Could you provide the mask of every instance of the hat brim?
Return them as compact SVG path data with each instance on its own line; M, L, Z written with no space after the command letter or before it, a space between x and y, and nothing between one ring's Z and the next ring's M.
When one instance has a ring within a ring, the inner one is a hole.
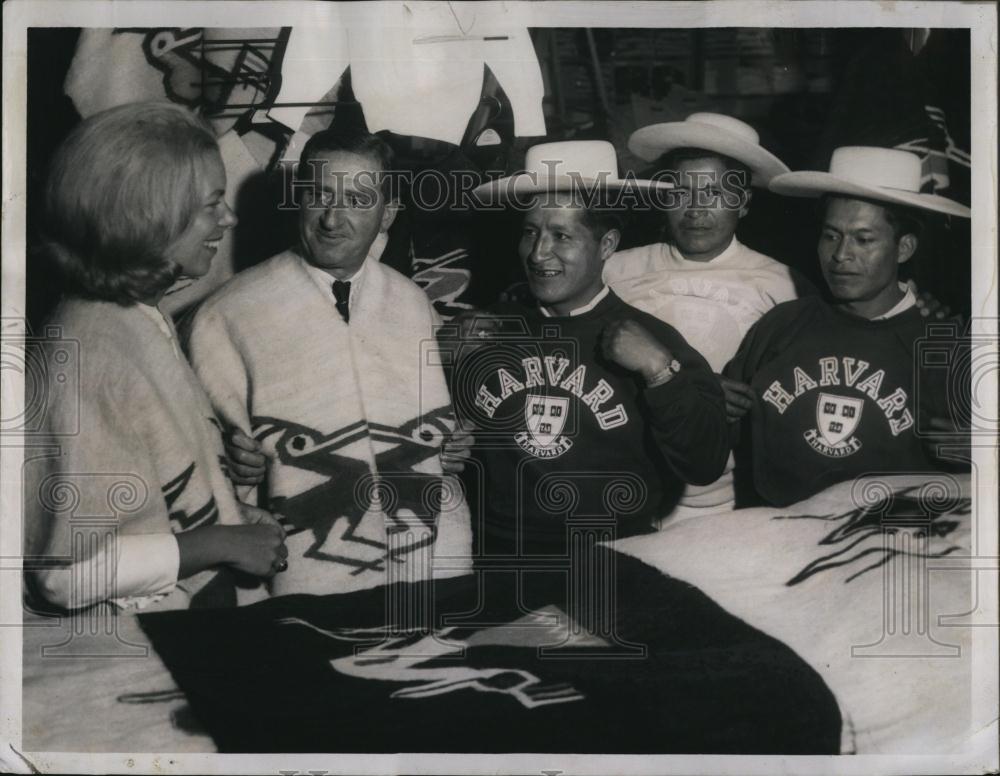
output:
M769 187L771 191L783 195L801 197L817 197L827 194L839 194L847 196L868 199L966 218L971 216L971 210L962 204L938 195L920 193L884 187L875 187L865 186L839 178L827 172L815 171L797 171L784 174L773 179Z
M675 188L670 182L631 178L620 179L592 178L560 174L552 175L540 175L527 172L497 179L476 187L472 193L475 197L492 202L504 202L519 195L525 196L548 192L573 191L583 191L587 193L603 190L633 189L638 190L667 190Z
M697 122L684 121L656 124L641 128L630 136L627 146L634 155L646 161L654 161L664 153L679 148L701 148L730 157L746 165L751 170L753 186L766 187L774 176L790 172L789 168L778 158L759 145L744 140L714 125Z

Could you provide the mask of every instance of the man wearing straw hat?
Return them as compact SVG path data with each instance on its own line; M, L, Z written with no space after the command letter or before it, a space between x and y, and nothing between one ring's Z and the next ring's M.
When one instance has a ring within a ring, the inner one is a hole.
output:
M916 352L929 333L911 289L898 281L898 266L914 256L921 230L918 213L935 213L968 218L967 207L937 195L920 193L921 164L918 156L903 151L870 147L843 147L834 151L829 172L803 171L778 175L769 184L777 194L823 198L818 260L833 303L814 295L777 306L755 325L726 369L727 377L744 383L753 399L750 417L753 486L768 503L787 506L830 485L872 471L921 471L936 468L937 450L926 445L928 431L935 443L944 439L938 432L954 430L949 403L949 370L925 366ZM968 436L948 435L944 440L968 443ZM957 399L963 387L960 382L950 388ZM738 471L752 473L740 457Z
M813 290L793 269L742 244L735 236L740 220L748 213L753 187L766 187L773 177L789 171L785 163L761 146L756 130L736 118L714 113L694 113L685 120L647 126L633 133L627 144L631 152L648 162L659 160L660 175L673 177L681 196L665 214L669 241L617 252L605 265L604 280L628 303L675 326L718 374L732 357L749 328L773 306ZM733 505L731 466L718 481L707 486L688 486L673 517L720 511ZM730 409L750 401L739 385L722 380Z
M465 343L490 343L459 358L452 386L457 409L468 414L478 427L477 457L486 478L485 533L502 542L521 537L527 546L553 548L565 539L567 514L602 515L620 512L619 533L648 530L650 521L686 482L707 483L719 477L728 455L724 394L706 362L673 327L624 303L602 280L602 268L620 240L612 201L624 193L649 195L670 189L669 184L618 178L614 147L603 140L541 144L528 150L525 172L478 187L476 196L523 208L525 219L518 249L536 305L502 303L485 314L466 315L460 325ZM617 510L605 489L616 475L629 493ZM546 492L559 481L572 492L570 507Z
M628 140L629 151L646 161L657 161L661 177L675 182L680 196L665 213L668 241L618 252L605 266L605 280L629 303L675 325L695 348L704 355L716 372L720 372L736 350L749 327L773 305L796 297L802 280L787 266L747 247L736 238L737 227L750 208L752 186L765 188L774 176L788 171L787 165L760 145L756 130L740 120L720 114L696 112L683 121L658 124L638 129Z

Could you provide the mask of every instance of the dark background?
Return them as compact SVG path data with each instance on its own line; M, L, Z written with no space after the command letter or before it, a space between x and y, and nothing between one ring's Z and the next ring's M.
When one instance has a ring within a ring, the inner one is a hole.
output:
M970 149L970 45L966 30L934 30L922 48L910 45L911 32L900 29L772 29L766 28L658 29L545 29L531 30L546 86L544 106L549 134L544 138L514 138L510 106L488 69L484 75L484 107L473 116L462 146L399 136L389 136L404 169L517 170L527 147L547 140L609 138L619 151L622 169L643 173L643 164L629 155L624 144L634 128L659 121L681 120L691 112L705 110L727 113L753 124L765 145L794 169L826 169L833 147L855 144L891 146L921 137L943 149L944 133L929 120L924 106L932 104L945 112L948 133L958 149ZM56 146L80 118L62 87L81 31L74 28L32 28L28 35L27 164L28 236L27 285L29 325L36 329L59 297L59 286L44 256L38 250L38 199L47 164ZM415 247L432 256L460 246L470 252L472 280L464 301L485 305L518 278L516 213L471 214L433 213L407 208L394 224L383 261L406 272ZM739 238L751 247L791 265L819 284L815 255L815 202L755 191L750 213L741 224ZM903 269L951 308L968 313L970 304L970 248L968 220L930 217L917 257ZM266 173L256 188L255 218L242 218L235 236L242 266L253 264L286 247L292 241L289 218L273 210L281 189ZM663 239L658 217L636 214L627 225L623 248ZM969 204L969 170L953 162L948 165L951 185L938 193ZM333 121L364 122L345 77ZM493 128L502 138L501 145L483 149L471 142L485 128Z

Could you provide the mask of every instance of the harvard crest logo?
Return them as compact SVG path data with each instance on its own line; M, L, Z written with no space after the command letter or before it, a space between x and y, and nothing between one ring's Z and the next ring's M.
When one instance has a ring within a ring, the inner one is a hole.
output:
M818 397L816 410L817 428L806 431L803 436L813 449L822 454L834 458L846 457L855 453L862 447L860 440L852 435L859 423L864 404L862 399L844 397L821 392Z
M569 399L565 397L553 397L528 394L525 401L524 412L527 430L515 434L515 441L522 449L539 458L556 458L568 451L572 445L572 441L561 434L566 422L569 405Z

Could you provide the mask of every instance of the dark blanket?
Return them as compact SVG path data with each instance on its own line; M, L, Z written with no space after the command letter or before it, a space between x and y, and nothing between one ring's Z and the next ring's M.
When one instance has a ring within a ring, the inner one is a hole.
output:
M597 636L578 633L577 620L564 614L579 610L564 571L523 572L517 592L512 572L493 571L430 583L326 596L289 595L240 609L176 611L139 616L141 625L222 752L438 752L735 753L836 754L840 749L841 719L837 704L819 675L788 647L725 612L699 590L612 549L601 549L596 561L616 570L615 608ZM433 634L412 624L432 600ZM402 599L423 604L400 607Z

